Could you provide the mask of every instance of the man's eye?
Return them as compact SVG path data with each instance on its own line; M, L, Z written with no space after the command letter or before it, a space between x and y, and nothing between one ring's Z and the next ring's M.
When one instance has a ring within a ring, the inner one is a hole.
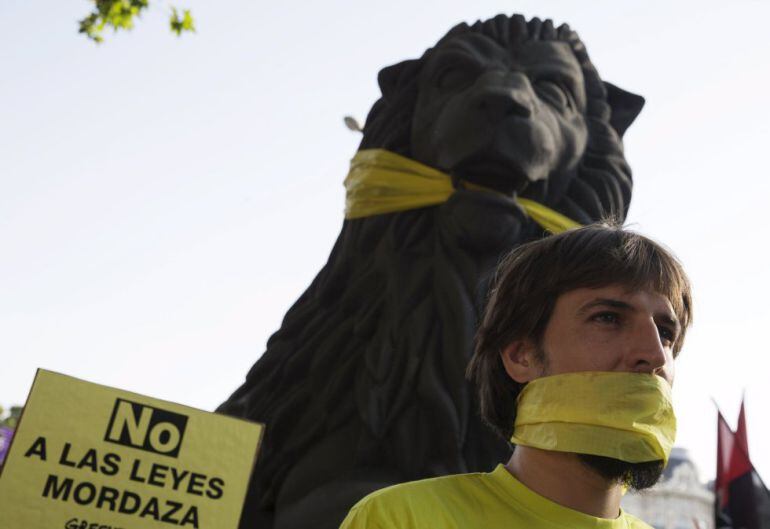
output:
M616 324L620 323L620 315L615 312L601 312L592 316L591 319L600 323L612 324Z
M676 337L674 331L667 327L659 326L658 329L659 335L663 341L670 343L674 342Z

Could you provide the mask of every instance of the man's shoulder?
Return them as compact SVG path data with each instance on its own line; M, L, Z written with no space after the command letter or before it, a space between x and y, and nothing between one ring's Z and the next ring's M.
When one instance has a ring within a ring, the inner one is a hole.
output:
M651 526L633 515L623 511L622 515L627 524L628 529L655 529Z
M418 496L424 499L431 497L441 497L445 494L460 489L465 490L483 487L487 479L488 473L473 473L459 474L430 478L398 484L378 490L370 494L367 498L381 498L390 500Z
M467 473L431 478L398 484L375 491L359 502L358 504L387 506L396 509L420 507L433 503L445 503L449 499L456 499L458 495L465 497L472 497L474 492L483 491L487 486L488 474L482 473Z
M341 529L358 529L364 527L382 529L393 527L423 527L428 522L430 527L437 523L441 524L441 518L449 516L448 521L457 510L465 510L465 504L472 502L475 496L486 493L488 474L482 473L468 473L432 478L399 484L375 491L361 500L352 508Z

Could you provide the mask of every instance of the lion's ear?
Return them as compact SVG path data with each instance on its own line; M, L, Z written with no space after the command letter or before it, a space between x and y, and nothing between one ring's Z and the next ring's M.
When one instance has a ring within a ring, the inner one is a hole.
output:
M607 91L607 101L611 108L610 124L616 131L621 138L627 129L634 121L644 106L645 101L643 97L624 90L608 82L603 82Z
M388 99L393 94L398 92L401 84L406 80L410 80L413 76L415 67L419 61L413 59L404 61L381 69L378 75L378 82L384 99Z

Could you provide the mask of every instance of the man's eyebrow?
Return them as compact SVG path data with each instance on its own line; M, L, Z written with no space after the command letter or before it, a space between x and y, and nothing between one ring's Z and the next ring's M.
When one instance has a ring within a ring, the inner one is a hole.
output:
M674 330L678 332L682 328L677 317L666 313L661 313L655 316L664 323L673 326Z
M592 309L600 306L609 307L624 310L636 310L631 304L620 300L609 298L596 298L581 306L577 313L581 314L587 312Z
M637 309L631 304L620 300L609 298L596 298L583 305L578 311L578 314L583 314L597 307L608 307L628 311L633 311ZM655 314L655 318L663 323L673 326L677 332L680 330L681 326L677 317L665 312L660 312Z

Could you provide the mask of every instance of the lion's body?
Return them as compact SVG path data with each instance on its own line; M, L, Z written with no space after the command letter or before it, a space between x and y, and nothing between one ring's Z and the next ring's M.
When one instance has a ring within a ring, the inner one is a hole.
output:
M521 239L522 215L505 200L484 194L463 192L441 206L347 223L328 263L302 297L287 314L281 329L270 340L267 351L250 373L245 385L232 397L224 411L266 422L269 428L255 473L258 494L251 500L267 511L279 505L294 506L295 512L277 508L275 527L303 527L301 520L309 521L308 527L324 527L316 516L329 517L334 528L355 500L367 492L390 484L431 476L488 469L507 454L507 444L480 424L464 372L471 348L479 304L485 293L478 280L492 271L501 254ZM324 495L304 506L298 504L320 487ZM333 515L328 502L341 495L344 503ZM489 225L498 226L496 233L490 233ZM541 233L530 227L530 237ZM270 476L277 482L259 479Z

